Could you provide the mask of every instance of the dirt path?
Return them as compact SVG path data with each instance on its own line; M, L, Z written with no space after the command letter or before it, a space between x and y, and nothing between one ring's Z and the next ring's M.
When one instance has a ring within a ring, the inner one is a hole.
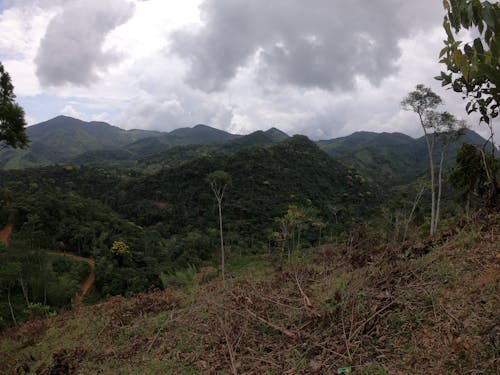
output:
M51 255L63 256L79 261L86 262L90 268L90 272L87 278L80 283L80 287L81 291L75 294L72 298L72 305L76 306L80 305L84 296L90 292L94 284L95 280L95 261L90 258L86 258L75 255L68 253L51 251L47 253ZM6 226L0 230L0 241L4 246L8 246L9 243L9 239L13 229L15 216L13 211L9 215L8 222Z
M9 242L9 238L13 229L14 223L14 212L10 212L7 225L0 231L0 239L1 243L5 246L8 246Z
M81 290L80 292L75 294L72 298L72 305L76 306L80 305L84 296L90 292L94 284L95 280L95 263L94 259L81 257L70 253L59 252L49 251L48 254L53 255L62 256L70 258L74 260L85 262L90 266L90 272L87 278L81 282L80 286Z

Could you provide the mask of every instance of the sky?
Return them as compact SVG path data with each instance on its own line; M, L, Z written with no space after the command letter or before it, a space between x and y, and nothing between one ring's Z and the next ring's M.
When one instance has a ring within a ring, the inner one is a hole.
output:
M466 116L462 96L443 88L434 78L442 68L437 60L445 38L442 23L444 13L439 0L308 0L0 0L0 59L11 76L18 102L25 110L28 124L32 125L62 114L88 121L103 121L127 129L135 128L166 131L202 123L234 133L246 134L256 130L276 127L290 134L304 134L313 139L326 139L349 135L355 131L400 132L416 137L422 134L417 115L401 110L400 101L420 83L432 88L446 103L440 108L467 120L473 129L486 136L485 125L477 127L478 118Z

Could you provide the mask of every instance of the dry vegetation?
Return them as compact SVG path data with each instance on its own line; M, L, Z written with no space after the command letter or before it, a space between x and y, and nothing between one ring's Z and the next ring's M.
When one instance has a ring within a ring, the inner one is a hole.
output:
M480 212L473 218L456 223L433 241L393 246L381 245L369 248L351 240L348 246L324 246L294 259L286 265L273 267L273 259L260 259L236 270L226 281L197 276L191 285L171 291L154 291L129 298L114 298L94 306L85 306L47 320L34 321L3 333L0 343L0 373L78 374L103 373L143 374L147 373L328 374L351 370L355 374L498 374L499 320L500 215Z

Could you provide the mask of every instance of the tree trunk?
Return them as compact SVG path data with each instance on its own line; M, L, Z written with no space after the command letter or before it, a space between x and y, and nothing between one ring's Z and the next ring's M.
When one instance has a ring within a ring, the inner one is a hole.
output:
M436 205L436 212L434 222L434 228L433 232L435 233L436 232L440 214L440 206L442 191L442 173L444 157L446 149L444 146L441 152L439 168L438 175L438 195Z
M20 277L19 280L21 286L22 292L26 302L26 305L29 306L29 302L28 295L26 288L23 281L22 277Z
M470 205L471 199L471 194L469 191L467 194L467 199L465 208L465 212L467 217L469 216Z
M422 117L420 115L420 120L424 131L426 143L427 144L429 161L430 166L431 182L431 213L430 236L434 235L434 228L436 209L435 183L435 176L433 156L434 142L434 138L431 143L429 139L429 135L424 125Z
M403 243L406 239L407 233L410 222L411 223L413 216L413 215L420 200L422 196L425 189L425 186L423 186L419 193L417 195L413 204L413 206L407 221L405 227L403 238Z
M12 320L15 326L17 326L17 323L13 309L10 297L10 284L7 290L7 295L8 303L11 315Z
M218 200L219 218L220 235L221 249L221 268L222 278L224 281L225 277L225 258L224 249L223 234L222 219L221 200Z

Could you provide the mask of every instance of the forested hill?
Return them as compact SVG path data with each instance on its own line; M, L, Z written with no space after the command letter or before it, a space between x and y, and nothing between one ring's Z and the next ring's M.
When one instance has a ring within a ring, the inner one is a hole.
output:
M424 137L415 139L401 133L377 133L364 131L354 133L350 136L332 139L318 142L319 147L333 157L337 158L354 167L367 176L379 182L401 183L413 178L428 169L428 157L426 141ZM466 130L459 139L448 146L445 155L445 165L449 167L454 163L457 149L464 143L482 146L487 141L474 131ZM440 158L441 146L436 144L434 152L436 163ZM491 150L491 142L486 147Z
M141 225L151 225L159 221L169 221L170 231L176 233L191 228L216 226L212 192L207 187L205 176L216 170L223 170L231 175L232 181L225 198L225 213L227 226L232 231L244 237L255 235L271 229L274 218L282 216L290 204L314 208L322 215L334 219L329 207L338 207L346 221L361 217L361 210L367 215L375 204L374 199L377 194L365 182L363 177L330 157L304 136L296 136L271 146L245 148L230 154L215 154L208 157L198 158L174 168L166 168L155 174L130 182L118 195L117 210ZM156 202L164 202L160 207ZM168 220L174 216L175 220Z
M83 153L89 151L119 148L143 138L160 136L160 132L141 130L126 130L101 122L86 122L66 116L59 116L53 119L29 127L25 130L31 142L29 147L25 150L18 150L10 149L0 152L0 165L4 168L17 168L58 163L66 161Z
M247 147L270 145L288 138L287 134L275 128L264 131L260 130L247 135L232 134L209 126L200 124L190 128L180 128L168 133L143 130L126 130L101 122L87 122L64 116L60 116L53 119L27 128L31 143L27 150L4 150L0 152L0 168L5 169L14 169L59 163L113 165L122 164L133 165L139 163L141 168L157 165L153 169L164 166L171 166L216 152L235 152ZM330 155L361 171L369 178L398 183L413 177L427 168L427 153L424 137L416 139L400 133L356 132L350 136L320 141L316 143ZM457 148L462 142L483 145L486 141L474 131L466 131L462 138L449 147L445 164L449 165L453 162ZM436 146L436 155L441 150Z
M86 198L91 198L111 207L122 216L142 226L160 225L165 236L216 227L213 196L205 177L214 170L224 170L232 176L232 183L227 192L225 202L226 225L241 238L253 237L261 242L266 240L265 230L273 232L275 218L283 215L291 204L312 208L322 217L332 220L340 219L345 224L370 214L370 209L375 207L378 194L375 186L368 185L360 174L331 158L313 142L303 136L295 136L278 143L265 146L247 147L231 153L216 152L207 156L195 157L190 161L168 168L164 168L150 175L144 175L138 171L85 166L77 167L49 167L1 172L0 186L20 193L35 192L50 194L60 191L75 193ZM338 217L334 219L332 207Z

